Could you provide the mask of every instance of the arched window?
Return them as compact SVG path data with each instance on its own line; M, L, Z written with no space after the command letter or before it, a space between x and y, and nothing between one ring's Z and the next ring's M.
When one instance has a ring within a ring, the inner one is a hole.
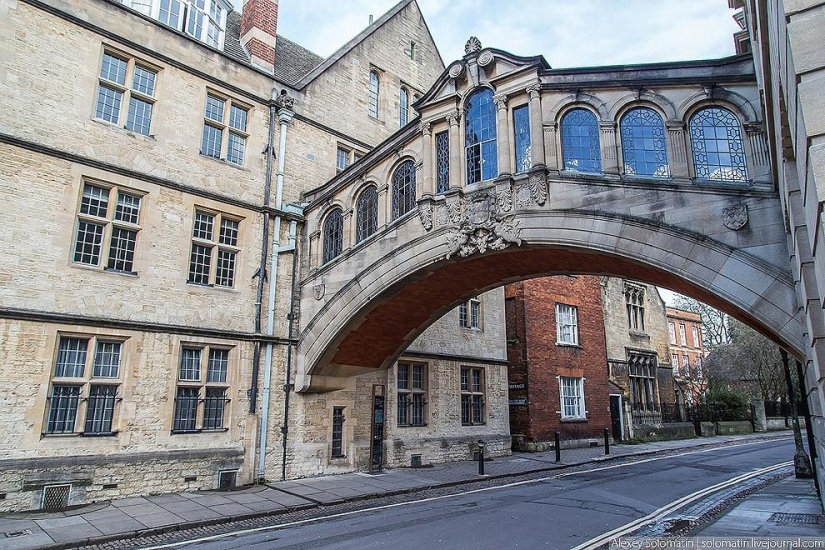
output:
M394 220L400 217L414 209L416 205L416 193L415 164L410 160L403 163L394 173L392 179L392 219Z
M356 243L360 242L373 234L377 231L378 219L378 193L375 186L370 186L363 191L358 199L356 206Z
M408 123L409 107L409 99L407 90L405 88L401 88L399 98L399 118L400 126L404 126Z
M368 111L369 115L377 119L379 115L379 77L376 71L371 71L369 77L369 102Z
M692 116L689 126L696 178L716 181L743 182L747 181L747 173L743 139L739 121L729 110L718 107L708 107L698 111Z
M625 175L642 175L660 177L669 177L669 172L664 125L660 116L650 108L640 107L628 111L621 120L621 136Z
M564 169L585 172L602 172L598 122L596 117L591 111L581 108L577 108L568 112L562 119L561 128Z
M496 121L496 109L493 99L493 92L488 89L482 89L471 95L466 104L465 146L467 177L467 185L494 178L498 175L497 160Z
M336 209L328 214L323 226L323 263L327 263L338 256L342 253L343 237L343 217L341 209Z

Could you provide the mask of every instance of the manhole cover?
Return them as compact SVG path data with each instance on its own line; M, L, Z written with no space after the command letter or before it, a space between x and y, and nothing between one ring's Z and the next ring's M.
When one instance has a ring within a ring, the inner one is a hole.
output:
M779 524L819 524L821 516L816 514L788 513L775 513L770 516L769 521Z

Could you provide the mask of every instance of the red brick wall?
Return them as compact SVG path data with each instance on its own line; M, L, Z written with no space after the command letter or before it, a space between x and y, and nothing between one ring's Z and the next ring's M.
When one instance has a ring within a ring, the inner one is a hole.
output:
M273 37L277 36L277 21L278 7L277 0L249 0L243 5L240 34L242 38L251 28L257 28ZM274 48L255 39L243 44L250 54L265 60L274 64Z
M508 335L508 360L510 364L510 383L527 381L528 406L510 406L511 433L525 435L527 440L538 441L551 440L558 429L563 439L594 437L601 435L610 425L604 322L599 278L594 276L555 276L529 280L506 286L505 295L509 302L506 308ZM559 376L584 377L585 407L588 418L584 421L562 421ZM557 345L555 310L556 303L576 306L579 335L579 346ZM525 393L511 392L510 397L519 397Z

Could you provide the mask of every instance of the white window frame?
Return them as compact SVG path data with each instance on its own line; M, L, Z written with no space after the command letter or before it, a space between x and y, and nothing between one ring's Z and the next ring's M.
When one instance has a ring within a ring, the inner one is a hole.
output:
M679 362L679 357L677 353L672 353L671 356L672 365L673 373L676 375L678 375L680 371Z
M670 344L675 345L677 344L675 328L675 323L673 322L669 322L668 325Z
M483 326L482 319L482 306L481 301L477 298L473 298L459 305L458 309L459 325L461 328L473 330L482 330Z
M559 376L559 388L561 416L561 420L587 420L587 414L585 402L584 377L573 377ZM571 404L573 409L572 414L568 414L569 407L565 399L574 399L577 401ZM573 394L565 394L565 389L574 389Z
M557 345L562 345L579 346L579 341L577 314L577 307L571 305L560 303L556 303L555 312L556 318L557 340ZM565 330L569 328L569 332Z
M699 328L695 325L691 327L694 345L695 348L700 349L701 345L700 341Z
M679 326L679 336L680 344L682 347L686 347L687 345L686 331L686 327L684 323L680 323Z

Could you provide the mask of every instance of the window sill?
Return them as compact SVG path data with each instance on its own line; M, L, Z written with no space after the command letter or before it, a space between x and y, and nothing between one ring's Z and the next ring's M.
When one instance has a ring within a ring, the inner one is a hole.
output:
M346 455L336 455L330 457L330 461L333 462L339 462L346 461L347 458Z
M561 422L564 423L585 423L589 420L585 417L570 417L568 418L561 418Z
M143 134L119 125L96 117L92 117L91 120L95 123L99 124L103 126L121 131L132 137L140 139L145 139L153 142L157 141L154 134Z
M192 287L197 288L217 290L225 292L230 292L235 293L239 292L235 287L231 287L219 285L212 283L199 283L190 281L186 281L186 285Z
M555 344L559 347L578 349L583 349L582 345L578 343L574 344L570 343L558 342Z
M117 431L113 431L109 432L83 432L78 435L85 437L110 437L117 436L119 432Z
M133 271L126 271L114 269L115 268L104 267L103 270L104 272L109 273L128 276L137 277L139 272Z
M428 426L427 422L422 424L399 424L398 423L397 428L419 428L426 427Z
M212 161L217 162L229 167L246 172L251 171L243 165L237 164L229 161L224 158L215 157L210 155L205 154L200 151L198 151L199 156L203 158L208 159Z
M459 328L463 330L475 332L483 332L483 329L479 327L469 327L461 326L460 324Z
M471 427L486 426L486 422L483 423L467 424L462 423L462 427Z

